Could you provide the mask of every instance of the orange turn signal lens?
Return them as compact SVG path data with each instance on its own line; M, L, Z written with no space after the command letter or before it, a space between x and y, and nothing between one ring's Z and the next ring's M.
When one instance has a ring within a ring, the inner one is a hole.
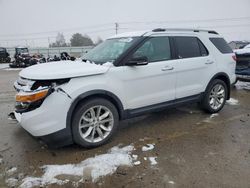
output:
M43 90L35 93L18 93L16 96L16 102L34 102L39 100L47 96L48 92L48 89L45 89L47 90Z

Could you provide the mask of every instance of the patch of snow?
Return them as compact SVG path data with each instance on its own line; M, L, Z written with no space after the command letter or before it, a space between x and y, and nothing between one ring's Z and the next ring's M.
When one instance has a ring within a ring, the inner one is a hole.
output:
M132 155L133 159L133 160L137 160L138 156L139 155Z
M107 62L101 65L106 66L110 67L114 66L112 62Z
M0 166L3 162L3 159L1 157L0 160Z
M147 157L144 157L144 160L147 161Z
M134 147L130 145L125 147L120 148L116 146L112 148L108 153L96 156L92 158L87 159L78 164L53 165L47 165L43 166L44 173L42 177L27 177L23 179L20 188L30 188L34 186L42 186L55 183L60 184L64 184L67 182L57 179L56 176L61 175L65 175L80 176L89 175L93 182L95 182L101 177L107 175L113 174L119 166L131 166L133 165L132 161L131 152L134 148Z
M16 187L18 183L18 180L14 178L10 178L6 180L5 183L6 183L8 187Z
M239 101L237 99L231 98L228 100L227 99L227 104L232 105L238 105L239 103Z
M136 161L135 163L134 161L134 165L136 165L136 166L141 164L141 162L140 161Z
M150 157L148 158L151 164L152 165L156 165L157 163L156 158L158 157Z
M238 89L241 89L250 90L250 82L246 82L238 81L235 86L237 90Z
M7 175L10 176L14 174L17 170L17 168L16 167L12 167L12 168L6 171Z
M169 184L175 184L175 182L173 181L168 181Z
M211 119L219 115L218 113L213 113L215 114L211 114L210 117Z
M241 49L238 49L234 50L235 53L240 55L241 54L250 54L250 48L245 48Z
M154 145L156 144L147 144L147 145L142 147L142 151L146 151L153 150L154 149Z

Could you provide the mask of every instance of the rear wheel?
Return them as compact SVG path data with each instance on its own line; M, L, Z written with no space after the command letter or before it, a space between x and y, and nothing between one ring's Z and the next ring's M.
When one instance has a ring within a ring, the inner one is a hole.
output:
M218 79L214 79L209 85L205 93L204 97L201 102L201 106L206 112L211 113L216 113L220 111L223 107L225 104L228 94L228 90L226 85L224 81Z
M85 102L80 106L76 110L75 116L73 118L72 127L73 137L75 142L80 145L84 147L90 148L99 146L105 144L112 136L116 131L119 119L118 113L116 107L112 103L107 100L100 98L95 98L97 99L92 99Z

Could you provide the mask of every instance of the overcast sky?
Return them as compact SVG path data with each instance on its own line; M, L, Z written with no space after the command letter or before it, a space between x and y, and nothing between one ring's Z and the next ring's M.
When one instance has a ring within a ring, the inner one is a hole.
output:
M250 40L250 0L156 0L0 0L0 16L1 20L0 31L0 46L28 45L31 46L44 46L48 45L48 41L54 42L57 32L63 32L68 43L72 34L76 32L87 34L95 40L99 36L105 39L107 37L115 34L115 22L119 23L119 28L118 32L149 29L159 27L190 27L209 28L214 29L221 33L228 41L235 40Z

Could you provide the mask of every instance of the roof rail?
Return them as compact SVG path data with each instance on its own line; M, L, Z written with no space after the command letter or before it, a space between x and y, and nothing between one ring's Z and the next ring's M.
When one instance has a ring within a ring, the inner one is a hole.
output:
M153 29L152 32L158 32L173 31L184 31L199 32L207 32L211 34L215 34L219 35L218 34L217 32L213 30L197 29L181 28L165 28L167 29L163 28L155 28L157 29Z
M163 32L167 30L163 28L157 28L152 30L154 32Z

